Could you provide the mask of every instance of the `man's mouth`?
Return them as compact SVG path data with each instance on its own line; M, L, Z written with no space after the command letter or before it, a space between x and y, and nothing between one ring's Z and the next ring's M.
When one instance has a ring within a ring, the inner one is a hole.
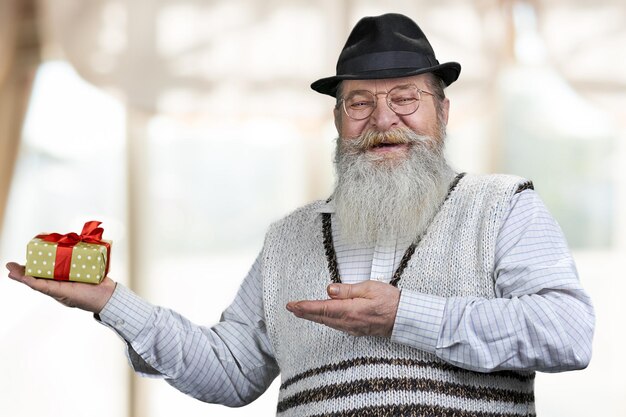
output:
M381 142L383 143L379 143L373 146L374 148L391 147L397 146L401 144L399 143L395 143Z
M396 149L404 148L409 147L407 143L385 142L381 142L370 147L369 150L382 152L395 150Z

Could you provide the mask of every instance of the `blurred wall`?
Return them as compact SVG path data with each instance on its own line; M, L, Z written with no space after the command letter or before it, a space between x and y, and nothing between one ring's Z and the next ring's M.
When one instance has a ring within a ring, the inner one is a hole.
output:
M73 232L93 218L104 221L105 235L115 241L111 275L152 302L171 307L199 323L211 325L229 303L260 248L269 223L310 200L328 196L333 186L332 157L335 134L331 117L333 100L310 91L310 82L333 73L336 59L350 29L361 16L394 11L413 16L428 36L440 61L459 61L463 67L460 80L446 91L452 103L446 154L457 171L514 173L534 179L536 188L562 226L573 249L583 283L592 295L598 314L594 357L588 370L537 377L537 405L539 416L625 415L623 370L619 355L624 339L618 326L626 311L618 298L623 291L625 213L626 65L626 11L621 0L579 1L315 1L255 1L41 0L43 63L37 76L23 133L0 242L0 259L23 261L26 241L41 231ZM124 344L85 313L68 310L5 279L0 281L2 337L0 372L9 377L0 382L0 409L8 415L87 416L246 415L274 415L277 395L276 383L258 402L238 410L203 404L172 389L165 382L132 376L125 362Z

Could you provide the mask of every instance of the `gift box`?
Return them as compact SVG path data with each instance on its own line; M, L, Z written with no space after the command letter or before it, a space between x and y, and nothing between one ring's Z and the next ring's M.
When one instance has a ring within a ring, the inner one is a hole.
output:
M62 281L73 281L97 284L108 274L112 241L102 239L103 229L99 226L102 222L94 221L86 222L81 234L71 233L63 235L56 233L36 235L27 245L26 268L26 274L34 277L52 279Z

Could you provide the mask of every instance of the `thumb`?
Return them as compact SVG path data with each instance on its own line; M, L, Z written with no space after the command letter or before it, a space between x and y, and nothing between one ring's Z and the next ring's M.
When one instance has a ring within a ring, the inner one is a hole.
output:
M8 276L13 279L18 280L25 274L25 267L14 262L10 262L6 264L6 268L9 270Z
M328 295L333 299L344 299L361 298L365 297L367 285L366 286L367 282L361 282L363 283L351 284L346 284L336 283L330 284L327 288Z

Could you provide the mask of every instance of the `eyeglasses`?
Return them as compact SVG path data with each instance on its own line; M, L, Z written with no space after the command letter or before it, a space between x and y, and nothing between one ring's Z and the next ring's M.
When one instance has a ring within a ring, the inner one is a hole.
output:
M418 109L423 93L434 97L434 94L420 89L412 84L395 87L387 92L376 93L366 90L355 90L350 92L340 100L347 116L355 120L363 120L369 118L372 114L377 106L377 95L385 95L387 105L392 111L398 115L405 116L415 113Z

